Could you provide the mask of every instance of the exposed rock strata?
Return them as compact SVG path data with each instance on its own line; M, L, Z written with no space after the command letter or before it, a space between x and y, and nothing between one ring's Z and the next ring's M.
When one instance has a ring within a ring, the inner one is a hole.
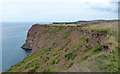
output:
M29 30L27 35L27 39L25 43L22 47L23 49L32 50L32 52L34 52L38 50L46 45L48 45L53 42L58 40L61 39L62 34L61 35L61 36L56 36L56 38L52 38L49 34L49 38L46 39L44 35L44 32L48 29L57 27L61 27L59 26L55 26L41 25L33 25ZM89 35L89 37L90 39L86 41L85 45L82 47L85 49L89 46L91 45L94 46L98 43L102 43L100 42L102 38L103 39L106 35L106 33L100 33L92 32L85 30L80 27L77 27L73 32L70 37L69 36L70 41L74 41L75 39L81 35L85 34ZM72 27L74 26L72 26L66 27L65 25L66 29Z

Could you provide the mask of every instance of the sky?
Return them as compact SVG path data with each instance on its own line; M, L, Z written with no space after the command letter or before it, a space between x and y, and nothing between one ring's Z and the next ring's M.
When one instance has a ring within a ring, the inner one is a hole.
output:
M3 22L45 22L68 21L88 20L105 19L117 19L118 17L118 13L117 15L118 9L118 1L120 0L1 0L0 3L0 20Z

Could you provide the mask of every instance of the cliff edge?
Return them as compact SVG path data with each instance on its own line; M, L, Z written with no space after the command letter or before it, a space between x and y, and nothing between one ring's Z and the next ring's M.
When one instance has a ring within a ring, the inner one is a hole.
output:
M27 38L24 45L21 47L27 50L32 50L32 51L31 55L25 58L20 62L11 67L7 70L5 71L10 72L55 72L114 72L118 71L118 55L117 49L119 48L117 44L118 43L117 41L118 35L117 22L115 21L111 21L113 22L108 22L93 24L92 25L87 23L77 24L59 24L59 27L58 24L42 25L34 25L29 29L28 33Z

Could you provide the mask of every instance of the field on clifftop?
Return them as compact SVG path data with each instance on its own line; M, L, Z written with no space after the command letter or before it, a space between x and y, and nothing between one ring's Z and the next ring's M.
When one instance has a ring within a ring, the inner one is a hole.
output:
M119 22L115 21L108 22L105 21L101 23L90 23L86 22L77 24L60 24L40 25L33 25L28 32L27 39L24 45L23 44L23 48L30 49L32 49L32 54L27 57L22 60L24 61L19 62L19 63L12 66L8 69L7 68L6 72L117 72L119 67L118 66L118 48L119 50L118 43L118 23Z

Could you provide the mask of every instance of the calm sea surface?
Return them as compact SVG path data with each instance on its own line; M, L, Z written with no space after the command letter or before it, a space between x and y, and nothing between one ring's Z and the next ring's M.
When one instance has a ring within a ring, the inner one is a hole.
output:
M24 43L26 39L27 36L26 36L29 29L33 24L36 24L34 23L30 23L32 22L27 23L19 22L13 23L9 22L11 23L6 22L8 23L2 23L2 71L4 71L10 67L11 66L19 62L24 58L29 55L30 51L26 51L21 48L21 47ZM41 24L43 24L42 22Z

